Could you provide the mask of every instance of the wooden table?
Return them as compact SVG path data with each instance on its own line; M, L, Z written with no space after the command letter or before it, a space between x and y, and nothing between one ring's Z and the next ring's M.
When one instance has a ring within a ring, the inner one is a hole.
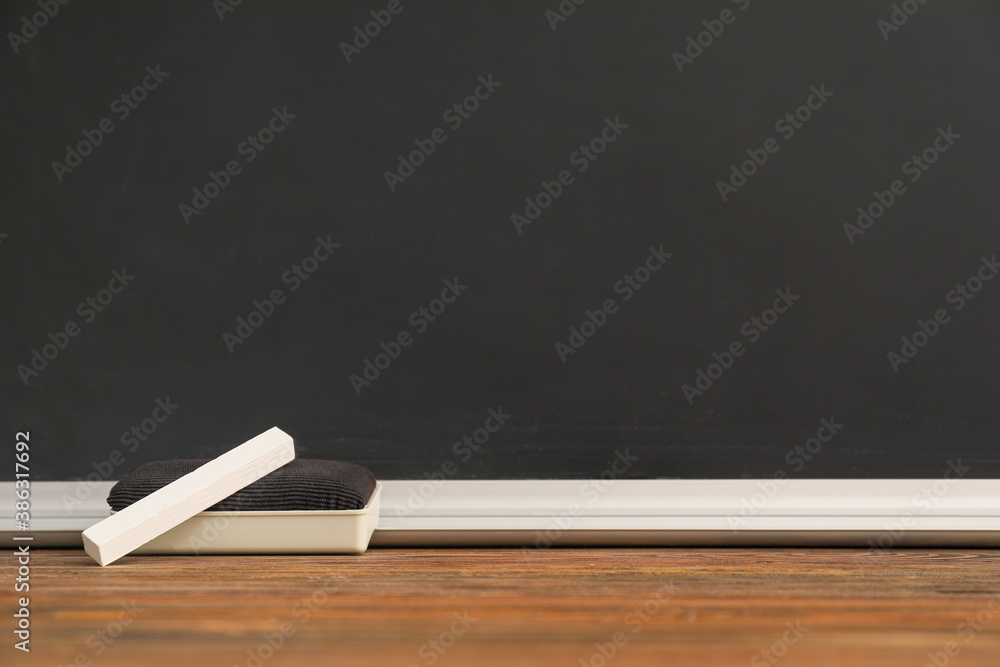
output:
M35 550L31 559L31 654L12 648L13 576L4 576L1 665L169 665L173 667L315 665L476 665L658 665L923 666L935 655L940 667L1000 666L1000 552L981 550L904 550L880 553L838 549L647 549L412 549L376 549L360 556L128 557L101 569L80 550Z

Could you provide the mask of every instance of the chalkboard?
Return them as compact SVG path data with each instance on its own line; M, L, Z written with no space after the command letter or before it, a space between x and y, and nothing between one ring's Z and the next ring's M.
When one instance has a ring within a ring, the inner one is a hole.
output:
M998 442L1000 299L998 167L1000 163L1000 6L995 2L680 0L669 2L433 2L403 0L264 2L71 2L15 0L0 10L6 41L2 58L3 213L0 223L3 328L2 421L9 434L30 429L33 479L116 478L137 464L156 459L214 456L275 424L295 436L299 456L352 460L385 479L595 478L753 478L783 473L805 478L1000 477Z

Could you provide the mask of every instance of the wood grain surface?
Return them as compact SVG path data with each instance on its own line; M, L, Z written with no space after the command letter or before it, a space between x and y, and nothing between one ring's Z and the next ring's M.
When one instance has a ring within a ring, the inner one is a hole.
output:
M7 576L2 595L5 645L0 650L0 665L171 665L210 666L411 665L649 665L916 666L953 666L1000 665L1000 552L967 550L874 552L826 549L649 549L409 549L376 549L360 556L277 556L127 557L106 568L99 567L81 550L35 550L31 563L31 654L13 649L13 576ZM7 551L5 572L14 573L17 564Z

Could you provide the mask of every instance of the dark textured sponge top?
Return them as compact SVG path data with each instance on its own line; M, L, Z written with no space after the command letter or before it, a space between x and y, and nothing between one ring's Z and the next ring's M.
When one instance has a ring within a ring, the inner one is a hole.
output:
M360 510L366 506L375 488L376 480L371 472L358 465L330 460L295 459L275 470L216 504L205 511L299 511ZM122 477L112 488L107 501L113 511L119 511L208 462L208 458L152 462L139 466Z

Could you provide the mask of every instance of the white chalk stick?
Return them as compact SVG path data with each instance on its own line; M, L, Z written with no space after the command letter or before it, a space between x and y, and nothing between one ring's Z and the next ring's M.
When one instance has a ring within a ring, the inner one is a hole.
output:
M293 438L276 427L267 431L223 454L87 529L83 533L85 551L102 566L107 565L289 462L295 458Z

